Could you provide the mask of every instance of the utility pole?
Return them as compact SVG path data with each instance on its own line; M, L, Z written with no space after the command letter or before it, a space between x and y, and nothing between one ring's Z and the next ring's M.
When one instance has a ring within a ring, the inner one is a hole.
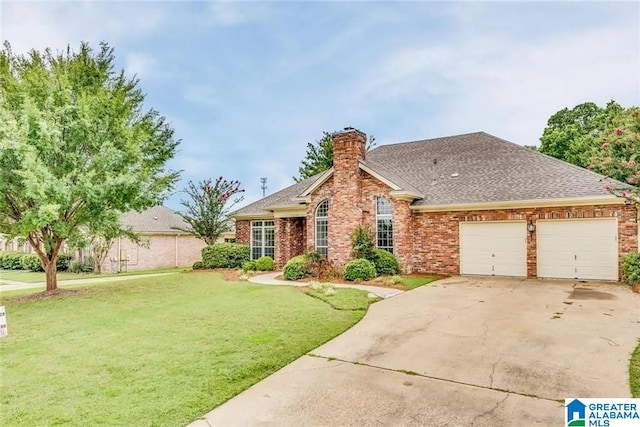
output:
M262 177L261 179L260 177L261 185L262 183L261 187L263 195L263 199L265 197L267 186L267 179L266 177Z

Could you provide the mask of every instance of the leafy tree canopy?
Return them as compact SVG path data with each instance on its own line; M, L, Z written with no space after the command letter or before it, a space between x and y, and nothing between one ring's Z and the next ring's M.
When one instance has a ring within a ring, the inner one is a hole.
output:
M618 196L626 198L640 207L640 107L630 107L612 119L611 128L602 141L596 153L592 156L589 168L630 185L630 188L611 182L607 183L607 189Z
M578 105L572 109L564 108L550 117L540 139L541 143L539 151L543 153L582 167L586 167L594 153L598 148L602 139L610 126L614 117L624 110L616 101L610 101L603 109L594 103L588 102Z
M325 131L321 139L311 143L307 143L307 152L299 167L299 176L293 178L296 183L329 169L333 166L333 149L332 134ZM375 147L375 137L370 136L367 148L369 150Z
M178 177L178 173L167 169L166 162L174 156L178 141L174 139L174 131L154 109L145 110L143 93L138 87L138 80L114 70L114 50L103 42L96 52L85 42L76 53L69 46L64 52L54 53L50 50L40 52L33 50L25 55L16 54L6 42L0 53L0 233L26 236L46 269L47 291L56 289L56 259L64 241L79 234L92 223L104 225L115 220L120 212L144 209L160 203L168 194Z
M246 190L240 188L240 181L229 181L220 177L214 182L210 179L195 184L189 180L188 187L184 191L191 200L182 200L181 204L186 208L186 212L177 212L189 224L190 228L178 228L179 230L187 232L204 241L209 245L216 243L217 239L224 233L231 230L231 226L228 215L232 207L243 200L243 196L235 196Z

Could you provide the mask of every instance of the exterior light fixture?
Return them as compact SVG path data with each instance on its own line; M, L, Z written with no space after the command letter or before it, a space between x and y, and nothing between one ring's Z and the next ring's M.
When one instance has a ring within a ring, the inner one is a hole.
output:
M532 233L535 232L536 228L536 226L532 219L528 222L527 229L528 231Z

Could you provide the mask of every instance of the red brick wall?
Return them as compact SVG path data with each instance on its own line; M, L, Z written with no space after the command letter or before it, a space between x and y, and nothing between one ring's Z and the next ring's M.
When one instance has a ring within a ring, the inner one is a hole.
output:
M350 233L360 224L363 209L358 202L361 197L361 172L359 166L359 160L365 159L366 135L356 130L350 130L337 133L333 135L334 166L332 200L330 206L329 218L328 239L330 248L328 255L329 259L339 264L348 262L350 250Z
M302 254L305 249L306 237L305 222L305 218L277 218L275 221L275 236L276 242L275 259L276 269L282 269L286 263L290 258Z
M435 213L414 213L411 226L413 238L413 254L411 258L414 272L432 272L448 274L459 274L459 221L483 221L522 220L535 222L539 219L557 219L618 217L619 228L618 235L620 264L625 255L638 249L638 228L636 207L628 205L604 205L596 206L518 209L485 211L470 211ZM537 277L536 233L528 233L527 252L527 273L529 277Z
M236 220L235 224L236 228L236 243L244 244L249 245L250 243L250 234L251 220Z

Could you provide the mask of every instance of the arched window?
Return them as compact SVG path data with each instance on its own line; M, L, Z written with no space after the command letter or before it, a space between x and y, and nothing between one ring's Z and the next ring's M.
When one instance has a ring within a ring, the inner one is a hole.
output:
M325 200L319 204L316 209L315 220L315 250L326 257L328 254L328 214L329 204L328 200Z
M377 246L380 249L393 253L393 215L392 206L386 198L378 197L376 201L376 224Z

